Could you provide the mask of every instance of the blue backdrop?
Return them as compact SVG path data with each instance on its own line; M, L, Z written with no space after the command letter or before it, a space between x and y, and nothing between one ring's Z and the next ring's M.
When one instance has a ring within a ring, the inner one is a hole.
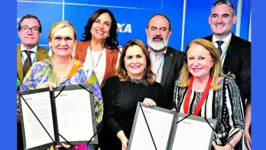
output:
M48 41L47 39L49 30L53 23L60 20L67 20L73 23L76 28L78 35L78 40L82 40L82 35L84 31L84 27L88 19L92 14L95 11L100 8L108 8L113 12L117 20L119 29L118 34L119 41L122 46L130 39L139 39L146 43L146 36L145 29L149 19L153 14L162 13L169 17L172 27L173 32L169 41L169 45L179 50L183 50L189 42L196 38L203 37L212 34L208 22L208 18L212 4L217 0L198 1L200 0L136 0L132 1L128 0L53 0L17 0L17 23L21 17L28 13L38 16L43 26L43 32L39 44L47 48ZM232 0L235 6L235 13L239 9L238 6L239 1L242 3L241 12L241 23L239 36L247 40L249 35L250 11L250 0L238 0ZM236 27L234 27L233 32L236 33ZM19 38L17 38L18 45L20 42ZM185 16L183 18L183 12L185 12ZM181 28L184 24L183 30ZM183 38L181 37L183 32ZM183 46L182 43L182 38L183 40Z

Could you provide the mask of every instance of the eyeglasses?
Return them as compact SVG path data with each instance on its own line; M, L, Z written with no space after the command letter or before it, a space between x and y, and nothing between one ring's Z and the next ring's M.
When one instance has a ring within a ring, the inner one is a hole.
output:
M39 27L35 26L34 26L30 28L27 26L22 26L21 29L22 32L27 33L28 33L29 30L31 30L31 32L35 33L39 33Z
M74 38L73 38L66 36L67 37L55 36L57 37L53 37L53 40L57 43L61 43L63 39L66 43L70 44L74 42Z

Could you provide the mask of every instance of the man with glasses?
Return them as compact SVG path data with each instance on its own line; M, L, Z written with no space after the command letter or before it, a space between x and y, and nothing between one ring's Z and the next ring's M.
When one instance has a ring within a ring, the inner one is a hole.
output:
M18 35L21 41L21 42L17 47L17 70L18 80L22 83L25 76L27 72L33 63L48 58L48 50L40 47L38 46L38 42L39 42L42 29L42 28L41 24L39 20L36 16L30 14L26 14L28 15L23 16L19 23L18 28ZM23 150L23 145L21 128L20 119L20 111L18 107L17 112L17 149L19 150Z

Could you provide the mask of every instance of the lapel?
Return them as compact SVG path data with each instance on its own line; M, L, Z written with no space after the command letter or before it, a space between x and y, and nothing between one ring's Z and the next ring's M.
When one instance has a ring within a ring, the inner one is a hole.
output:
M168 76L169 72L170 71L173 59L173 52L171 48L169 47L168 47L165 57L164 62L162 76L161 80L161 84L164 85Z
M19 45L17 45L17 72L19 79L22 84L23 80L23 76L22 63L21 50L21 46Z
M87 50L90 45L90 42L88 41L79 41L81 42L77 42L76 47L75 58L83 62L85 62L85 61L87 54Z
M205 39L211 42L212 42L212 35L205 37Z
M115 53L111 50L106 48L106 66L104 75L103 79L107 79L105 78L107 77L109 72L108 73L108 68L112 68L112 63L114 58L113 55L114 57L113 53Z
M235 35L233 33L231 39L231 40L229 44L228 50L226 55L225 58L223 65L223 70L226 75L228 73L226 72L228 68L229 64L230 65L229 63L232 57L233 53L235 39ZM212 37L213 35L209 36L204 38L212 42Z
M223 70L226 75L227 73L228 66L231 64L229 64L231 59L232 59L233 55L233 51L235 44L234 45L235 41L235 36L236 35L232 34L231 40L229 44L228 50L226 55L225 58L223 65Z
M23 75L24 77L23 72L22 59L21 55L22 57L21 52L21 47L19 44L17 47L17 73L19 77L19 79L21 82L22 84L23 80ZM45 59L48 58L48 55L44 53L48 53L46 52L48 51L38 46L37 51L36 57L36 61L34 62L37 62Z
M37 51L36 57L36 61L34 62L36 62L46 59L46 57L45 52L48 51L38 46Z

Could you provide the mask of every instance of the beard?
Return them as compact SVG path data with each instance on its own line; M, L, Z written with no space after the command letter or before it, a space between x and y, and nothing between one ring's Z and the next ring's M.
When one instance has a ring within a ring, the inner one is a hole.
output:
M153 40L154 38L154 37L151 39L147 38L147 40L148 46L152 48L153 50L158 51L162 50L167 48L168 44L168 40L163 40L162 38L161 42L157 42Z

